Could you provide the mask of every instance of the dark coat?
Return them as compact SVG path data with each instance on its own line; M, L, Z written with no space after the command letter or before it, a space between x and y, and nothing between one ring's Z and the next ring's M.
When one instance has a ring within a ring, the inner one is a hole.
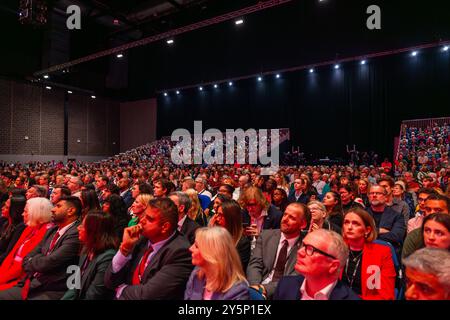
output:
M57 230L58 226L49 229L44 238L33 251L24 258L22 266L24 270L28 275L33 277L30 286L29 297L48 291L61 292L61 297L67 289L67 279L70 275L67 271L68 266L78 264L80 248L80 242L78 238L78 232L77 228L80 222L76 221L59 239L56 243L52 252L48 253L50 245Z
M300 289L305 278L300 275L298 276L290 276L282 277L279 282L274 295L274 300L301 300L301 294ZM340 281L338 281L336 285L332 291L330 295L329 300L361 300L359 296L352 291L347 285Z
M189 251L190 244L180 233L176 232L157 252L151 259L146 268L143 274L141 284L135 285L131 285L133 274L148 247L148 240L143 236L133 250L131 260L117 273L112 273L112 263L108 268L105 275L105 284L107 288L115 289L122 284L128 285L122 292L118 300L156 300L179 299L183 298L186 285L193 268L191 261L191 255Z
M66 292L62 299L63 300L112 300L114 296L114 291L106 288L104 284L104 277L106 270L109 266L116 252L114 249L110 249L98 255L90 262L81 276L80 289L71 289ZM82 268L87 258L85 254L80 257L79 267Z
M256 242L256 246L252 253L251 259L247 269L247 278L251 286L252 285L257 285L262 283L264 279L268 277L272 270L274 269L276 257L281 237L281 232L278 228L274 230L265 230L261 233ZM288 254L285 269L283 275L295 275L297 274L294 269L296 261L297 252L301 244L302 236L299 237ZM273 281L264 285L268 297L272 296L277 286L278 281Z
M278 210L275 206L271 205L270 205L268 209L268 214L265 218L263 226L263 229L279 229L282 216L282 212ZM245 209L242 214L243 214L243 223L246 224L250 224L251 219L249 214L247 210Z
M198 228L200 228L200 225L188 217L187 216L181 228L180 233L192 244L194 243L195 239L195 233Z

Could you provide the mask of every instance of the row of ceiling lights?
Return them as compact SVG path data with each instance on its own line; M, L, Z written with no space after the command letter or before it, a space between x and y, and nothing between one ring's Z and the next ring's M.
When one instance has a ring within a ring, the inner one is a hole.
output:
M410 53L410 56L415 57L419 54L419 51L415 50ZM447 52L449 49L449 47L450 46L446 45L441 48L442 52ZM366 65L368 61L364 59L359 62L360 65ZM340 64L334 64L333 67L336 70L340 69ZM274 78L278 79L282 76L281 75L280 73L276 73ZM264 79L263 78L262 76L257 76L257 81L260 82ZM314 73L316 69L312 68L311 68L307 70L310 73ZM204 90L204 86L200 86L198 87L199 91L203 91ZM167 92L163 92L163 95L166 97L170 94L166 91ZM180 90L176 90L174 94L179 95L180 94ZM233 84L233 82L229 80L228 85L231 87ZM218 84L214 84L213 86L215 89L218 88Z

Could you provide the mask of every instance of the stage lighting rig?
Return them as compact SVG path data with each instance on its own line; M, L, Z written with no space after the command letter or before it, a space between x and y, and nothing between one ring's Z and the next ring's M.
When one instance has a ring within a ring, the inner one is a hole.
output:
M29 24L37 26L42 26L47 23L48 9L47 4L45 0L20 0L19 5L19 22L23 24Z

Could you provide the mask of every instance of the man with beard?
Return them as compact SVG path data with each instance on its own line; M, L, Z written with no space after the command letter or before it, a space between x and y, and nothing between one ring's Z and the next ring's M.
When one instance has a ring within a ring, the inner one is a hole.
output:
M379 185L375 185L370 188L369 195L369 201L371 206L367 210L370 215L374 218L377 229L378 239L389 242L399 251L403 242L406 232L406 227L403 215L396 211L386 205L387 197L387 193L386 189Z
M281 221L280 229L273 229L263 230L256 242L256 246L252 253L251 259L247 268L247 278L251 286L265 296L266 298L271 299L279 280L282 276L295 275L294 267L296 262L296 255L303 238L302 230L307 229L311 216L309 209L303 204L299 203L293 203L287 206Z
M36 248L23 259L22 265L27 275L18 285L7 290L0 291L0 300L20 300L24 299L37 300L59 300L67 290L67 279L70 275L67 271L67 267L78 264L80 247L80 242L78 236L79 217L81 214L81 202L78 197L71 196L61 198L52 210L52 221L56 227L49 229L43 239Z

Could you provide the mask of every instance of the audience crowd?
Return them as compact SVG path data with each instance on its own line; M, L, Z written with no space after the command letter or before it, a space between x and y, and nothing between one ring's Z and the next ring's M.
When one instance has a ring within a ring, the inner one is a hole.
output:
M293 300L351 300L450 299L450 215L448 151L448 126L423 130L405 129L400 149L403 158L394 166L386 159L381 165L319 166L283 166L271 176L261 175L260 165L174 165L169 158L173 145L169 140L159 140L97 163L67 162L0 164L0 195L2 210L0 221L0 300L100 299L138 300L161 299L212 300L282 299ZM411 150L422 148L417 157Z

